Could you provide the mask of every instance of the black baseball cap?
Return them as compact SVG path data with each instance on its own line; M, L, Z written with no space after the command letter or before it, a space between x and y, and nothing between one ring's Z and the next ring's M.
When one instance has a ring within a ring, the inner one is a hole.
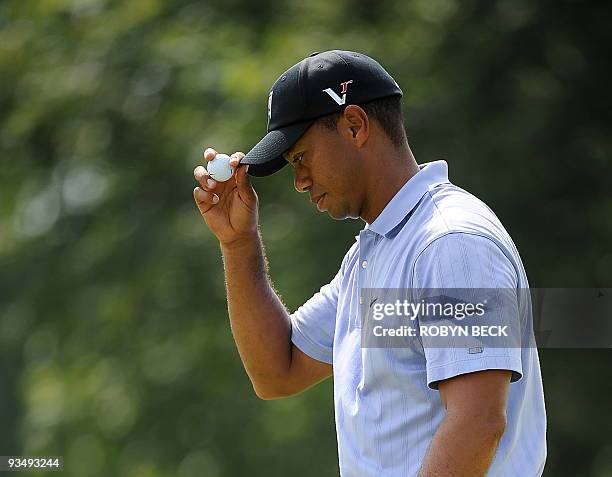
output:
M339 50L313 53L284 72L273 85L268 98L268 119L267 134L245 155L240 164L249 164L248 173L253 176L265 176L275 173L288 163L282 156L301 137L317 118L343 110L346 105L359 104L394 95L402 96L402 91L390 74L375 60L361 53Z

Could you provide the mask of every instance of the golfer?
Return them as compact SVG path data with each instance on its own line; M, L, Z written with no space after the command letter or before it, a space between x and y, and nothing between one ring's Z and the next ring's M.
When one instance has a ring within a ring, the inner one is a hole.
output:
M364 289L483 289L510 290L514 298L514 320L527 335L532 328L531 303L516 291L528 288L527 277L515 245L495 214L480 200L450 182L446 161L417 164L409 146L403 124L400 86L378 62L361 53L335 50L310 55L283 73L274 84L268 96L268 133L247 155L237 152L231 156L237 173L227 182L212 181L202 166L195 167L194 199L203 218L220 242L224 262L230 323L239 353L257 395L264 400L294 396L333 375L335 412L340 474L344 477L533 477L542 475L546 456L546 421L542 381L537 350L534 346L466 347L458 340L455 346L434 347L419 337L413 347L363 347L363 309L372 305L362 299ZM258 198L248 176L269 176L288 164L293 168L295 188L334 219L359 218L366 223L343 259L335 277L293 313L289 313L270 284L262 240L258 232ZM217 152L208 147L203 157L210 161Z

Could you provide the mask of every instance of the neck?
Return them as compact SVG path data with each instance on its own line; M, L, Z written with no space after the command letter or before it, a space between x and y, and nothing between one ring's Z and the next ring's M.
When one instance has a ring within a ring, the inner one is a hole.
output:
M376 219L391 200L410 178L420 170L408 145L407 144L405 149L399 150L393 149L377 153L370 169L366 175L370 179L366 187L366 195L360 218L370 224Z

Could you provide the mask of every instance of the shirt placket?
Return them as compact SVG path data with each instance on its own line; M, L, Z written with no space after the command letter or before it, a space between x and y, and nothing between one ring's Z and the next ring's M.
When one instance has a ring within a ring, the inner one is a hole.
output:
M365 294L363 289L370 288L371 284L370 276L373 264L373 256L376 234L369 230L364 230L360 232L359 247L359 259L358 282L359 308L355 318L355 326L360 329L362 325L362 314L365 310L363 308L368 306L366 293Z

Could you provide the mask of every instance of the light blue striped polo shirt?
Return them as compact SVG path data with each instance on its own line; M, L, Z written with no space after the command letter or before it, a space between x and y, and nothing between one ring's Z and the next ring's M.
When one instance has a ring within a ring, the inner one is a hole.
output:
M542 474L546 456L546 420L542 381L537 349L532 347L514 348L485 348L478 354L468 354L464 348L367 348L361 346L360 289L368 288L528 288L527 277L516 247L495 214L479 199L449 182L447 162L437 161L419 166L421 170L403 186L374 221L362 230L345 256L335 277L291 315L293 344L311 357L333 365L335 411L340 473L342 477L416 477L430 443L445 414L436 383L460 374L489 369L513 370L507 408L507 425L488 475L498 477L536 477ZM517 293L516 304L517 318L527 333L532 329L532 304Z

